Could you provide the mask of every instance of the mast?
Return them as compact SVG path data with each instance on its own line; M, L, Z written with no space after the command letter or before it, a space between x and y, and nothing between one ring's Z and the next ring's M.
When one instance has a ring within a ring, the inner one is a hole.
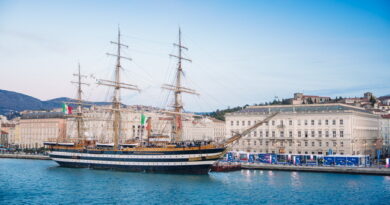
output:
M114 81L106 80L101 80L103 79L98 80L98 84L107 86L114 87L114 93L112 101L112 111L114 115L113 124L113 130L114 134L113 138L114 146L113 148L114 150L119 148L119 139L121 135L120 131L121 121L121 117L120 113L121 109L120 88L140 91L138 87L134 85L129 84L120 82L120 71L122 67L121 64L121 59L126 59L131 61L133 59L122 56L121 55L121 48L123 47L128 48L128 45L122 44L121 41L121 37L120 28L118 27L118 36L117 42L110 41L112 42L109 43L117 45L117 54L113 54L107 53L108 56L112 56L116 57L115 76L115 77Z
M73 81L71 82L78 85L77 94L77 102L74 104L77 104L77 110L75 118L76 118L77 128L77 138L80 143L81 140L84 144L85 139L84 136L84 123L82 109L83 100L82 99L82 85L90 85L82 82L82 78L86 78L87 77L86 75L82 75L81 73L80 62L78 65L78 73L72 75L77 77L77 82Z
M181 33L181 29L179 27L179 35L178 44L174 43L173 45L178 48L178 55L174 55L170 54L170 56L178 59L178 61L175 81L174 85L164 84L161 88L174 91L174 106L173 104L174 112L171 114L175 115L173 120L174 124L172 131L174 141L181 141L183 132L182 127L182 114L183 109L182 96L181 97L182 92L199 95L195 90L183 87L182 86L182 81L181 83L183 72L182 61L184 60L185 61L192 62L192 60L182 57L182 51L183 49L188 51L188 48L182 45Z

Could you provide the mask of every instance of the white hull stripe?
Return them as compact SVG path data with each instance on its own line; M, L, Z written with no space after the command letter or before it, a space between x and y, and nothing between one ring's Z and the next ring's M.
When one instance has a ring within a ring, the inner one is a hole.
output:
M90 160L72 159L56 158L52 158L54 161L63 162L79 163L88 164L116 165L131 166L183 166L204 165L212 165L215 161L216 160L210 161L201 161L181 162L130 162L114 161L110 161Z
M222 152L203 154L188 154L168 155L139 155L125 154L121 155L103 154L98 154L78 153L66 152L62 152L52 151L54 152L49 152L50 155L65 156L70 156L74 157L78 156L83 157L94 157L115 158L119 158L128 159L126 158L135 159L185 159L199 157L216 156L221 154Z

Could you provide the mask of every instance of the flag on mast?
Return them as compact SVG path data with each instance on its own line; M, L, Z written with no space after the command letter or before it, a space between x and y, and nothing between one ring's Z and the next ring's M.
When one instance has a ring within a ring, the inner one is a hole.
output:
M62 112L65 114L72 114L72 112L73 108L70 106L69 106L65 103L63 103L62 108Z
M141 117L141 125L145 125L147 121L148 117L146 117L142 112Z

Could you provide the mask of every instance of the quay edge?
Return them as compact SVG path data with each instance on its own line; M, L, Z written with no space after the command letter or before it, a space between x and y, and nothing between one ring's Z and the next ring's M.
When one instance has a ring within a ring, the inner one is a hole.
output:
M41 155L33 155L17 154L0 154L0 158L5 158L22 159L26 159L43 160L50 160L49 156Z
M314 172L339 173L350 174L358 174L375 175L390 176L390 168L375 168L369 167L371 168L361 167L320 167L312 166L314 167L306 166L297 166L275 165L270 165L248 164L244 164L244 163L241 165L242 169L266 170L285 171L293 171Z

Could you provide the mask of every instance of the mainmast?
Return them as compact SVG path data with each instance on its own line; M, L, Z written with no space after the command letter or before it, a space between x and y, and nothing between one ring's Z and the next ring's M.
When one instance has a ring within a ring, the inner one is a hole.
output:
M121 56L121 48L123 47L128 48L128 45L122 44L121 41L121 37L120 30L118 27L118 38L117 42L115 42L111 41L110 43L117 45L117 54L113 54L107 53L107 55L116 57L115 76L115 77L114 81L106 80L99 80L98 83L99 85L103 85L107 86L114 87L114 95L112 101L112 110L114 115L113 124L114 140L113 138L114 145L113 149L118 149L119 147L120 128L121 122L120 110L121 108L120 89L122 88L126 89L135 90L139 91L139 88L135 85L128 84L120 82L120 80L121 60L122 59L133 60L130 58L126 58L128 57Z
M82 141L84 142L85 141L84 134L84 123L82 109L83 100L82 99L82 85L90 85L82 82L82 78L86 78L87 77L86 75L82 75L81 73L80 62L78 65L78 72L77 74L73 74L73 76L76 76L78 80L77 81L72 81L72 83L77 84L78 87L77 92L77 102L73 104L77 104L77 109L75 119L76 117L77 129L77 138L79 142Z
M171 114L175 115L173 120L174 124L172 131L173 137L174 137L174 141L181 141L183 132L182 129L182 118L183 106L181 93L183 92L193 94L199 95L195 90L183 87L182 87L181 83L182 84L181 80L183 73L182 61L184 60L185 61L192 62L191 60L186 58L182 57L182 51L183 49L188 51L188 48L182 45L181 34L181 30L179 27L179 35L178 44L174 43L173 45L177 47L178 47L178 55L174 55L170 54L170 56L178 59L178 61L175 81L174 85L164 84L162 88L174 91L174 106L173 104L174 112Z

